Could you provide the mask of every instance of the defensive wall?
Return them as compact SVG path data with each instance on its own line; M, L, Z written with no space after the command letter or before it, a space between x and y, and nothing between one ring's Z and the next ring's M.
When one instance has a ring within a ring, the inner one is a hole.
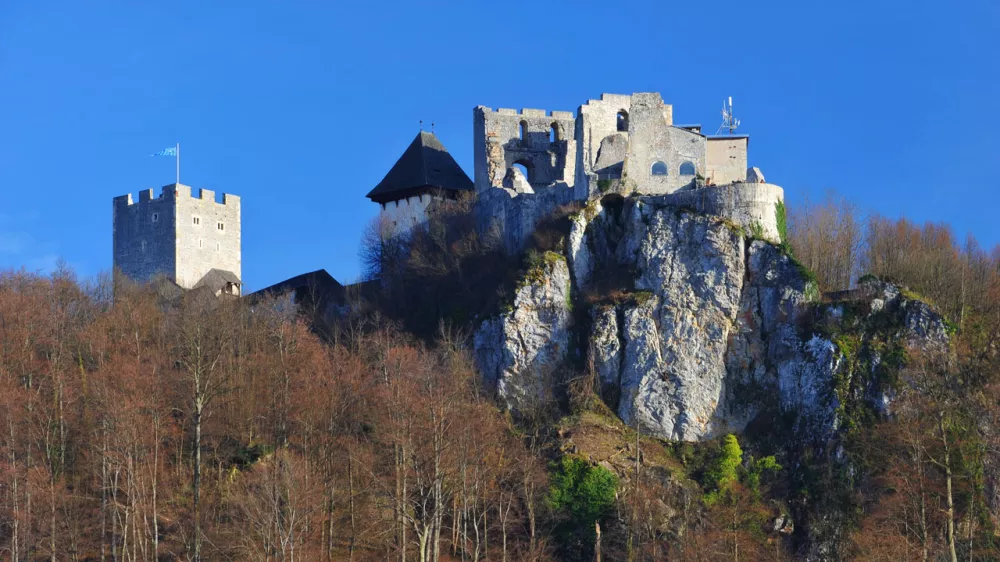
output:
M748 233L752 233L759 227L765 239L775 243L781 243L777 217L777 203L784 200L784 193L782 188L776 185L765 183L736 182L731 184L678 191L668 194L649 197L651 203L692 209L701 213L721 216L740 226Z

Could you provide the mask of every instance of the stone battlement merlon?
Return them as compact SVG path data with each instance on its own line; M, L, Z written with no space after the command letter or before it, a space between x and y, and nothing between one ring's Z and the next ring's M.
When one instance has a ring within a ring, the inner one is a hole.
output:
M495 110L491 108L483 106L478 106L477 109L479 109L485 114L514 115L518 115L526 117L551 117L557 119L575 119L575 114L571 111L564 111L524 108L520 110L508 108L499 108Z
M239 205L241 197L223 192L221 202L216 201L216 191L202 188L198 190L197 196L192 195L192 187L181 184L171 184L162 187L160 195L156 197L153 196L154 192L152 188L138 191L138 203L146 203L171 199L189 198L212 202L218 205ZM129 206L135 203L131 193L113 198L115 206Z

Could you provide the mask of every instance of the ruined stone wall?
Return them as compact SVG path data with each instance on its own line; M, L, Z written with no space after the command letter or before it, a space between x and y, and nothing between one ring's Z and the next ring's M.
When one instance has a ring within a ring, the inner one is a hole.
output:
M511 254L516 254L523 250L539 222L549 217L558 208L577 200L573 189L563 187L544 190L536 193L517 193L510 189L502 188L489 189L477 194L476 209L477 224L481 232L497 232L502 238L506 251Z
M192 288L211 268L230 271L242 279L241 266L241 216L240 197L224 193L222 203L216 203L214 191L201 189L198 197L193 197L189 186L175 185L176 222L176 273L175 282L183 288Z
M627 140L628 132L618 132L618 113L622 111L629 115L631 111L632 95L602 94L601 100L590 100L579 108L576 126L576 135L580 148L577 155L577 175L576 184L584 193L584 197L596 194L597 166L602 140L616 134L624 135ZM601 159L604 166L609 165L615 158L606 156ZM611 149L617 151L617 146Z
M706 155L707 157L706 170L703 174L706 178L717 185L721 185L736 182L746 181L748 136L724 136L708 138Z
M113 265L125 275L136 282L146 282L158 274L173 278L176 264L176 258L174 242L176 229L172 186L167 186L159 197L154 198L152 189L140 191L138 202L134 202L131 194L115 197L113 201Z
M658 93L639 93L632 96L632 110L629 117L629 142L623 177L627 183L634 183L638 194L659 194L672 192L693 182L697 172L705 170L706 154L705 137L685 129L676 128L665 116L663 101ZM666 167L666 174L659 175L653 174L653 166L658 163ZM690 164L691 172L683 175L679 172L685 163Z
M477 191L500 186L507 171L517 162L528 168L528 179L534 190L554 185L569 186L574 185L577 147L575 135L575 120L572 112L554 111L549 114L543 109L523 109L519 112L512 109L492 109L480 106L474 109L474 179ZM554 126L555 138L550 138Z

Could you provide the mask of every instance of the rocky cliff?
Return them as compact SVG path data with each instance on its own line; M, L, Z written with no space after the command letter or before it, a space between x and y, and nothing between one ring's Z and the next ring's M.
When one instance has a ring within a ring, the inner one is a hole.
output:
M820 304L818 289L808 273L779 245L752 238L744 229L721 218L669 205L654 197L613 198L593 202L572 218L563 254L549 252L527 273L508 308L482 324L475 336L476 356L483 374L512 409L549 399L559 381L559 372L568 362L584 360L584 369L596 376L604 401L626 424L639 426L645 433L671 440L698 441L741 430L764 410L792 415L799 430L812 438L826 438L834 434L845 413L845 401L861 402L885 411L893 391L879 373L882 357L905 344L943 342L946 338L943 320L923 302L907 298L892 286L874 284L850 294L847 305Z

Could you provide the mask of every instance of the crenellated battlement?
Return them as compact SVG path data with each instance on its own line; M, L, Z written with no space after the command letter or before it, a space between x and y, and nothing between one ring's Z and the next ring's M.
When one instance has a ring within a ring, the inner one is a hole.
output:
M204 202L211 202L221 206L240 204L240 196L224 193L221 202L216 200L216 191L202 188L197 190L197 195L193 195L192 187L181 184L170 184L162 187L159 195L154 197L154 189L145 189L138 192L138 203L144 203L157 202L169 200L194 199ZM113 198L115 206L129 206L137 203L131 193Z
M115 267L123 274L136 281L144 281L162 275L184 288L194 288L213 270L221 271L238 279L241 274L241 214L240 197L224 193L221 202L216 199L218 193L209 189L194 189L181 183L163 186L158 196L152 189L140 190L136 199L131 193L113 198L113 255Z
M550 117L556 119L575 119L575 114L571 111L563 111L523 108L519 110L507 108L499 108L495 110L484 106L478 106L477 109L481 110L484 114L507 115L529 117Z
M602 93L600 99L590 99L583 105L585 106L610 104L615 105L623 105L627 107L631 102L633 94L620 94Z

